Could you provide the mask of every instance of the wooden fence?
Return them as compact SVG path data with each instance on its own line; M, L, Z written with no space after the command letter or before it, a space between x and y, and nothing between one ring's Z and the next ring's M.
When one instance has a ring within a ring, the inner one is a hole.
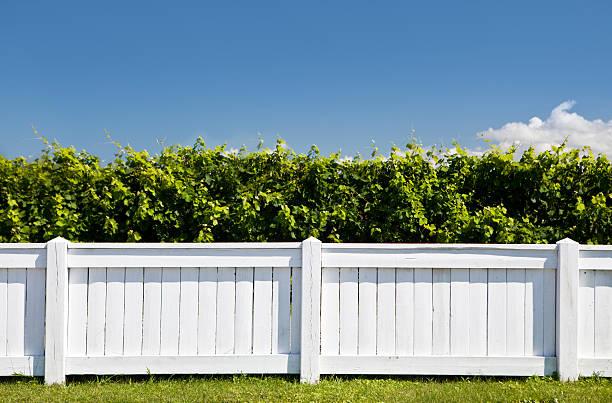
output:
M313 237L301 243L136 244L79 244L58 238L46 244L0 244L0 375L24 374L45 377L46 383L63 383L67 374L143 374L296 373L303 382L317 383L321 374L417 374L440 375L549 375L557 371L564 381L594 374L612 377L612 246L586 246L565 239L554 245L414 244L323 244Z

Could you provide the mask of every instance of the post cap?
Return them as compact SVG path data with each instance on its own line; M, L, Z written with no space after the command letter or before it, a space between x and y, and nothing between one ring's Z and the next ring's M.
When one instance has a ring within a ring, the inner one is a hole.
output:
M565 238L561 240L556 242L556 244L577 244L579 243L569 238Z

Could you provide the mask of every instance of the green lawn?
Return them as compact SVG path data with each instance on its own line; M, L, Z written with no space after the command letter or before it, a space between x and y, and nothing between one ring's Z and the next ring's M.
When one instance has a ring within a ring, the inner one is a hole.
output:
M551 378L434 378L412 377L382 378L364 377L352 378L325 377L318 386L300 384L296 377L277 377L235 376L231 377L182 377L130 378L126 377L104 378L70 378L66 386L49 387L42 384L40 379L28 378L5 378L0 381L0 400L5 401L203 401L407 401L432 402L499 401L528 402L564 402L583 401L612 402L612 380L600 378L583 379L575 383L563 384Z

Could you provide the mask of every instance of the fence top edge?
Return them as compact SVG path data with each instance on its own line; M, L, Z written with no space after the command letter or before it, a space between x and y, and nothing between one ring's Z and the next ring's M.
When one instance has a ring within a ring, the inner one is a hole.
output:
M0 243L0 250L21 249L45 249L47 245L46 243Z
M258 243L223 243L218 243L68 243L68 249L298 249L302 246L300 242Z
M323 244L322 249L377 249L412 250L425 249L456 250L472 250L476 249L487 250L545 250L550 251L558 249L556 244L425 244L402 244L380 243L375 244L359 243L345 243L341 244Z
M580 245L578 250L591 251L612 251L612 245Z

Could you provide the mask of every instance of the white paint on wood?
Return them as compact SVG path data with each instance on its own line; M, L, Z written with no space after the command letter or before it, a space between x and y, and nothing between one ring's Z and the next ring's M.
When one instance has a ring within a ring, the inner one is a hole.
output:
M579 278L578 274L579 254L578 244L570 239L565 239L558 242L558 258L559 266L557 271L556 316L556 326L557 360L559 377L563 381L572 381L578 378L577 330L578 320L578 307L577 302L578 298Z
M544 275L543 270L526 270L525 275L525 305L524 309L525 315L525 346L524 351L527 356L544 356L544 302L543 283Z
M328 355L339 355L339 268L323 267L322 272L321 299L321 354Z
M225 355L203 356L142 356L130 357L126 356L120 357L67 357L66 362L67 373L75 375L84 375L88 374L109 375L120 373L128 375L139 374L247 374L292 374L300 372L300 355L278 354L276 355Z
M302 300L302 275L301 268L294 267L292 268L291 287L291 332L291 353L294 354L300 353L301 337L301 322Z
M216 354L232 354L234 351L234 332L235 310L235 269L230 267L219 267L218 272L217 309L217 323L216 346Z
M7 340L7 311L8 305L7 282L7 268L0 268L0 357L6 356Z
M612 357L612 322L611 318L612 312L612 271L597 271L595 274L595 300L594 333L595 334L594 343L595 357L600 358L608 358Z
M556 362L555 358L535 357L471 357L449 356L417 357L382 356L321 356L321 373L330 374L370 374L393 375L465 375L508 376L550 376L556 369Z
M396 316L395 320L396 334L395 344L397 355L413 355L413 341L414 337L413 333L414 317L413 313L414 299L414 269L396 269Z
M612 359L606 358L579 358L578 361L578 370L580 376L589 377L593 376L606 377L612 377Z
M254 327L253 332L253 354L271 354L272 310L272 268L256 268L254 272L254 290L253 323Z
M488 304L488 269L470 269L469 274L470 278L469 283L469 319L467 323L469 330L469 355L482 356L487 355L487 331L488 324L487 320Z
M88 279L89 284L88 289L88 305L87 328L87 356L100 356L104 355L105 334L106 296L106 268L90 268Z
M556 298L556 270L543 270L543 321L544 343L544 356L551 357L556 355Z
M125 268L108 268L106 282L106 320L105 343L104 355L114 356L123 354L123 345L124 337L123 333L124 319L125 293Z
M45 313L45 271L42 269L27 268L26 289L26 299L24 345L24 354L32 356L40 356L44 355L44 335Z
M432 312L433 308L432 303L432 269L415 269L414 272L414 337L414 355L420 356L432 354L432 321L433 317Z
M35 268L42 269L46 268L46 253L45 244L42 243L43 247L37 246L42 244L0 244L0 268Z
M432 323L432 354L437 355L450 355L450 269L433 269L432 292L432 302L433 306Z
M180 290L179 313L179 346L178 355L197 355L198 309L198 286L199 268L188 268L184 267L180 269Z
M144 293L143 316L143 334L142 355L160 355L161 308L162 304L161 286L162 274L162 268L144 268Z
M377 329L376 342L377 346L376 355L395 355L395 269L391 268L380 269L379 267L377 280L378 284L377 295Z
M142 351L143 333L143 313L144 287L143 268L130 268L125 270L125 292L124 325L124 331L123 354L131 356L136 355L141 355Z
M318 384L320 375L319 368L319 360L321 340L320 327L320 316L321 276L321 242L315 238L312 237L302 242L302 257L301 261L302 273L301 339L300 372L300 379L301 383Z
M45 305L46 309L45 318L45 355L44 364L34 360L30 361L33 365L32 375L41 375L36 369L44 365L45 384L65 383L65 359L67 346L68 308L68 290L67 241L61 238L57 238L47 243L46 260L46 300Z
M164 267L162 270L161 295L161 322L160 345L160 355L164 355L171 356L178 355L179 348L180 304L180 268Z
M7 327L7 356L24 356L24 344L26 289L26 269L20 269L14 268L8 270L8 281L7 292L8 298Z
M342 268L340 271L340 326L339 331L340 337L339 341L340 355L357 355L358 351L358 325L359 321L358 316L358 268Z
M579 245L580 250L579 253L579 268L587 270L612 270L612 248L608 245Z
M16 374L26 376L45 376L45 358L42 356L24 356L22 357L0 357L0 376L13 376ZM59 381L57 382L48 382L51 383L60 383Z
M252 354L253 316L253 268L236 268L236 304L234 354Z
M580 270L579 277L578 316L578 356L584 358L595 358L595 272L591 270ZM606 321L610 321L607 317Z
M198 330L198 355L210 355L215 353L216 318L217 288L217 268L213 267L200 267L198 293L199 291Z
M507 301L506 334L506 354L510 356L525 356L525 269L507 269Z
M290 275L291 273L290 268L282 267L273 269L273 273L272 330L272 354L283 353L290 353Z
M466 356L469 355L470 339L470 317L469 312L470 302L469 295L470 273L469 269L452 269L450 273L451 278L450 301L450 355Z
M359 301L358 322L358 353L361 355L376 355L376 338L377 284L377 269L361 267L359 270L359 285L358 294Z
M488 346L487 350L489 356L504 356L506 353L506 327L507 297L506 269L489 269L488 274Z
M67 354L73 356L85 356L87 349L86 341L87 337L88 276L88 268L72 268L69 270L68 315L68 340L67 345L68 347Z

